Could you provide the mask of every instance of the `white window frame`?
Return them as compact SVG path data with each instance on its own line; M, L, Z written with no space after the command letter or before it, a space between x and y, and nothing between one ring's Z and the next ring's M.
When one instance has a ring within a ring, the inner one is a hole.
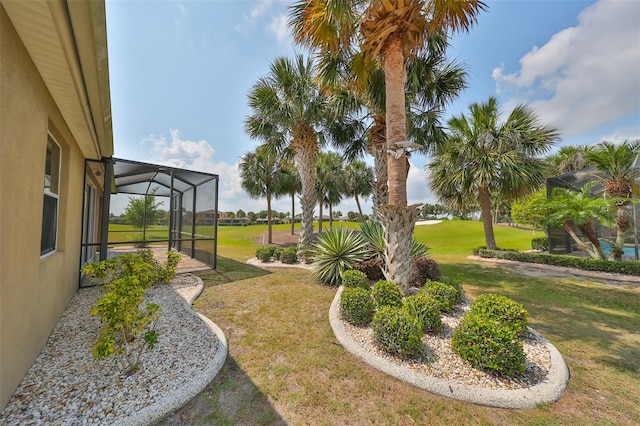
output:
M56 252L58 247L59 219L60 202L59 198L62 155L62 148L53 137L51 134L48 134L46 148L47 156L51 153L50 175L47 175L47 171L46 156L45 159L44 184L44 188L43 192L44 196L55 200L55 220L53 224L55 231L54 243L52 248L44 248L42 244L42 235L45 231L45 206L43 201L41 240L41 250L40 257L44 258ZM49 176L49 182L46 181Z

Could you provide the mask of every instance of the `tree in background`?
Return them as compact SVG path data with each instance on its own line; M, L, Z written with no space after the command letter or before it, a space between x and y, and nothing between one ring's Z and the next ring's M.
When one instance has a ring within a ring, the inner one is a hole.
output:
M470 116L461 115L451 118L448 123L451 132L445 143L439 150L428 165L431 189L441 199L463 205L467 204L468 200L474 198L479 201L487 248L496 250L496 244L492 220L493 197L500 197L511 201L522 197L541 187L545 181L546 164L538 157L547 152L559 138L558 129L541 124L536 114L527 106L519 105L512 111L504 122L500 123L498 101L492 97L486 102L481 104L475 103L470 106Z
M535 235L535 228L540 229L544 227L545 220L547 215L546 211L536 207L542 204L547 200L546 189L541 189L522 199L514 202L511 206L511 214L514 221L519 224L532 226Z
M640 141L629 142L625 141L619 145L604 141L600 143L587 152L586 159L593 164L605 175L602 179L606 195L617 209L616 222L617 231L616 242L613 252L615 260L621 260L627 232L631 226L627 210L633 196L638 193L638 187L635 181L638 173L634 167L637 157L640 152Z
M547 161L549 164L549 176L555 176L564 174L583 169L590 165L587 155L591 148L589 145L570 145L561 147L558 152L548 157Z
M244 218L246 217L246 213L241 209L239 209L236 213L236 217L239 218Z
M342 159L336 152L324 152L319 154L316 163L316 196L318 197L319 209L319 232L323 231L323 205L328 206L329 211L330 228L333 222L332 206L339 203L341 201L344 185L344 172Z
M361 161L356 161L346 166L345 171L344 188L346 196L347 195L354 198L357 206L360 218L363 217L362 209L360 203L359 197L362 197L366 200L369 196L373 194L374 186L374 171L371 167L367 166L365 162Z
M129 201L127 206L124 211L123 216L131 226L140 231L146 229L150 226L156 224L163 215L163 211L159 207L164 203L161 201L156 201L155 190L151 193L141 198L137 197L129 197Z

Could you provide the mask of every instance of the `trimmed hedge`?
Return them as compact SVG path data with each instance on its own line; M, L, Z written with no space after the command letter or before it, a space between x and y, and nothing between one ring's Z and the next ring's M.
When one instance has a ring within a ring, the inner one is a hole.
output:
M370 282L366 274L360 271L356 270L348 270L343 273L342 278L342 285L345 287L359 287L368 290L370 289Z
M452 285L437 281L427 281L418 294L423 294L432 298L435 302L435 306L439 311L443 313L451 311L458 301L458 295L459 293L458 288Z
M267 262L271 261L272 256L273 252L269 247L263 247L256 250L256 257L262 262Z
M481 294L473 300L470 306L470 314L477 314L500 322L513 329L518 335L522 335L526 331L529 315L524 306L504 296L496 294Z
M526 356L523 349L523 343L514 329L505 324L490 317L471 313L465 316L455 330L452 339L452 348L455 353L476 368L483 368L496 371L511 376L522 373L526 366Z
M402 308L389 306L382 306L374 316L372 322L372 327L376 341L382 349L389 353L397 355L403 358L415 358L423 353L423 348L421 327L417 319Z
M531 243L532 249L536 250L547 251L548 249L548 239L545 237L539 237L537 238L532 238Z
M401 307L402 305L403 296L401 291L397 285L389 281L382 280L374 283L372 290L372 296L377 307L380 308L384 306Z
M375 306L369 290L358 287L345 287L341 295L340 305L342 317L351 324L358 326L367 326L372 320L375 310Z
M421 326L423 332L439 332L442 328L442 324L440 312L437 308L435 300L431 297L424 294L419 293L414 295L406 297L404 301L403 309L416 318Z
M280 255L280 256L279 260L283 263L288 264L293 264L297 262L298 261L297 252L297 248L294 246L290 247L288 247L284 249Z
M491 250L479 248L473 251L474 255L486 258L493 258L557 266L575 268L590 271L617 273L636 276L640 276L640 261L622 261L620 262L562 255L555 255L543 253L526 253L514 251Z

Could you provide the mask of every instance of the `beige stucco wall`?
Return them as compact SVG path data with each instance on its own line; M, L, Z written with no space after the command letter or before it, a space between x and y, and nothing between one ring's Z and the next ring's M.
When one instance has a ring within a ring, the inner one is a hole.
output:
M43 347L53 327L77 289L80 248L84 163L84 158L8 18L0 6L0 343L0 409L5 406L20 381ZM58 247L56 253L40 258L40 245L45 157L48 132L52 135L62 148L62 167L60 183L58 234Z

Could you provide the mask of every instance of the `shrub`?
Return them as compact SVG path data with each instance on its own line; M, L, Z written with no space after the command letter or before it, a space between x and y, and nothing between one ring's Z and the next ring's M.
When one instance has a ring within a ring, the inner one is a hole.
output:
M373 285L372 294L373 299L378 309L384 306L401 307L403 296L401 291L397 285L390 281L380 280Z
M283 250L280 256L280 260L282 263L289 264L293 264L297 262L297 248L294 246L290 247L288 247Z
M142 354L148 349L153 349L158 340L158 335L154 328L160 306L151 302L143 305L145 291L156 283L165 282L175 276L175 269L181 257L177 252L167 252L167 262L161 263L155 260L151 251L145 249L137 254L124 254L111 259L86 265L82 270L94 281L106 282L105 286L107 290L90 310L90 316L99 315L103 326L99 335L93 346L92 354L97 360L114 355L118 360L124 372L128 374L138 370Z
M470 309L470 313L480 315L487 318L495 320L514 330L518 335L522 335L526 330L529 315L524 306L504 296L493 294L484 294L475 298L471 304Z
M456 304L458 299L458 289L451 285L437 281L427 281L422 289L420 293L431 297L435 301L437 309L442 313L451 311Z
M282 248L278 247L276 248L274 248L272 255L274 260L280 260L282 254L284 250Z
M511 376L522 373L525 369L526 356L523 350L523 344L515 330L491 318L476 314L467 314L456 328L452 338L452 348L455 353L474 367L488 369Z
M361 271L366 274L366 275L370 281L377 281L382 280L385 278L382 271L384 267L384 262L381 258L374 257L357 263L353 265L353 269Z
M498 251L483 249L474 249L474 254L486 258L494 258L558 266L576 268L589 271L595 271L626 274L629 275L640 276L640 261L624 261L620 262L587 258L582 258L574 256L559 255L544 253L525 253L514 251Z
M446 284L455 288L457 292L457 297L455 301L460 302L465 299L465 295L464 290L462 285L463 279L463 277L460 273L453 278L448 279L440 282L444 282Z
M346 270L351 269L354 264L363 261L368 255L367 244L363 239L361 234L344 228L334 228L320 234L317 243L314 244L312 254L315 260L313 274L319 281L325 284L336 286L340 284L342 275Z
M427 257L417 257L413 256L412 260L410 280L411 286L421 288L427 280L438 281L441 277L441 275L439 267L435 260Z
M411 315L416 318L421 326L422 332L439 332L442 328L442 324L440 312L437 308L434 299L424 294L419 294L405 297L403 308Z
M358 287L345 287L341 295L340 305L342 317L347 321L356 326L367 326L371 321L375 311L374 303L369 290Z
M375 339L382 349L389 353L397 355L403 358L415 358L423 353L423 348L421 327L416 318L411 315L405 310L398 307L384 306L373 316L372 325Z
M548 239L545 237L539 237L537 238L532 238L531 243L532 249L537 250L544 251L548 251Z
M342 285L345 287L358 287L369 290L370 288L370 282L366 275L363 272L355 270L348 270L343 273L342 280Z
M256 250L256 257L262 262L267 262L271 261L272 253L269 247L263 247Z

